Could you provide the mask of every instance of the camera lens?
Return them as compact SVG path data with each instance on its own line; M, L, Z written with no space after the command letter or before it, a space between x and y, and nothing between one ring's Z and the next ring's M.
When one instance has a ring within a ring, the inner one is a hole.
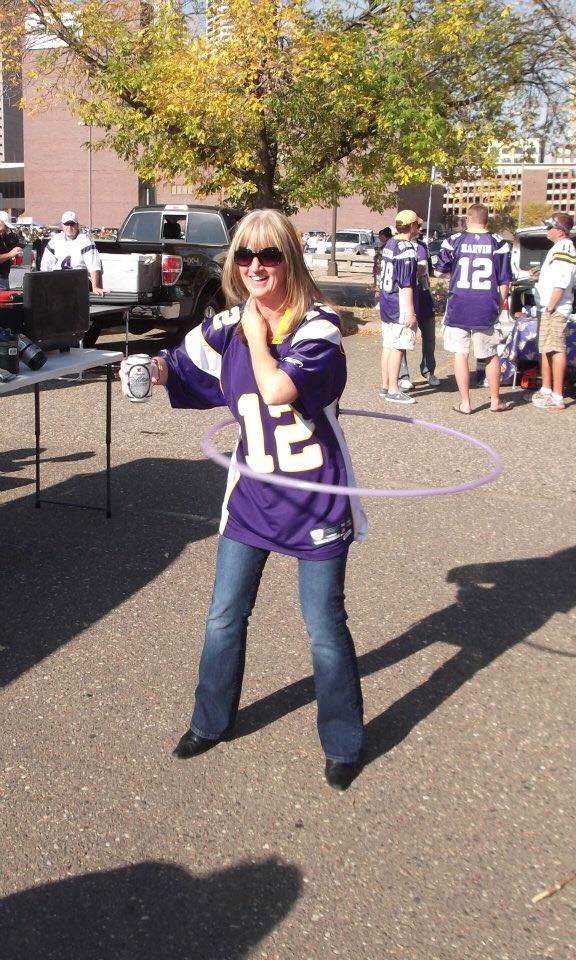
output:
M18 348L20 359L32 370L38 370L46 363L47 357L40 347L23 334L18 334Z

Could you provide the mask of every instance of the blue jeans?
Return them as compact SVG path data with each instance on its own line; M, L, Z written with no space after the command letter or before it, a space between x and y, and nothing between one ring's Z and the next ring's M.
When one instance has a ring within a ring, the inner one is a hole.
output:
M315 686L318 707L317 722L321 743L327 758L352 764L360 759L363 739L363 705L356 654L348 627L344 601L346 553L334 559L312 561L298 560L300 603L311 644ZM196 734L209 739L220 739L232 729L238 709L244 670L248 621L255 602L263 570L269 555L268 551L221 537L218 546L215 582L211 607L208 616L191 728Z
M5 291L10 289L9 284L9 276L4 277L0 275L0 291Z

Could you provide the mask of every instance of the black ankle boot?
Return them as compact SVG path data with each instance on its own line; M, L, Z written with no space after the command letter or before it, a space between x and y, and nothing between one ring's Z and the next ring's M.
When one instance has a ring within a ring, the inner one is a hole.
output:
M347 763L336 761L331 759L327 759L325 769L325 777L329 785L335 789L342 791L346 790L359 773L361 768L361 762L351 763Z
M173 756L182 759L188 759L201 754L209 750L220 742L219 740L210 739L201 737L189 729L181 738L172 752Z

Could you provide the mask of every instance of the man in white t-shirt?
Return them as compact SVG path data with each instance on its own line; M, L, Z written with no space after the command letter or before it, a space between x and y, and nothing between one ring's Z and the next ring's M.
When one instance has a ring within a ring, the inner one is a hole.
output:
M547 229L547 236L553 245L548 252L541 269L535 289L536 303L540 315L538 341L541 358L542 387L531 399L538 408L549 410L565 410L563 391L566 363L566 329L569 317L573 310L574 292L576 285L576 249L570 237L574 219L566 213L556 212L543 223Z
M90 275L92 287L92 293L103 296L105 292L102 287L102 271L100 258L95 245L88 233L80 231L78 217L74 211L64 211L61 221L63 228L61 232L51 236L45 249L41 263L41 271L47 271L73 269L87 269Z

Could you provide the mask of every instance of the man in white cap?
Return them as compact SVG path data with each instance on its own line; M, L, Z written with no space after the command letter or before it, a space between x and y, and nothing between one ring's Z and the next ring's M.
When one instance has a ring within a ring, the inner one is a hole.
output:
M22 255L21 239L10 217L5 212L0 212L0 291L9 290L9 278L12 261L15 257Z
M102 271L100 258L95 245L88 233L80 231L78 218L75 212L70 210L64 212L61 219L62 231L51 236L45 249L41 263L41 271L47 271L73 269L87 269L90 275L93 293L102 296L105 292L102 287Z

